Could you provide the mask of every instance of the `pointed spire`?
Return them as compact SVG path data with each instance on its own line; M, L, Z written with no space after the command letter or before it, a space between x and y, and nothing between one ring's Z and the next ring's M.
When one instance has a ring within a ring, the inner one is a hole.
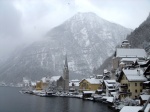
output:
M68 63L67 58L67 54L66 52L65 63L65 67L68 68Z

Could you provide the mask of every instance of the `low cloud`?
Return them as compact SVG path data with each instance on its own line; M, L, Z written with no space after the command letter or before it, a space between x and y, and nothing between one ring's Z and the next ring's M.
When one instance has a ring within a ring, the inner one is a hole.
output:
M66 20L71 17L78 12L94 12L99 16L105 19L122 25L128 28L132 28L133 29L137 27L145 20L148 15L150 11L150 1L148 0L93 0L11 0L0 0L0 58L2 54L8 54L19 45L23 43L30 43L35 41L40 38L42 38L45 33L54 27L61 24L62 23Z

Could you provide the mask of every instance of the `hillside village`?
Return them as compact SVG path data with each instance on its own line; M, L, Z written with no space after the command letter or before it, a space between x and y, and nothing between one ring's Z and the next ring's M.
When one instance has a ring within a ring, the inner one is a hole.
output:
M113 65L111 70L104 69L104 70L103 74L90 76L89 78L85 78L79 81L78 79L72 80L69 81L69 69L67 59L67 55L66 55L64 67L63 71L63 75L61 76L44 77L39 81L34 82L26 79L26 78L23 79L24 85L22 92L25 93L35 94L41 96L50 96L48 97L55 96L72 97L81 98L87 100L98 101L103 103L107 103L109 108L113 108L113 109L121 112L125 112L128 110L137 109L141 112L148 112L150 111L150 103L149 105L150 99L150 60L146 53L144 49L140 49L132 48L131 47L128 41L129 40L124 40L119 48L116 48L116 51L114 56L112 60ZM149 110L146 111L146 109L149 109ZM49 95L46 93L50 93Z

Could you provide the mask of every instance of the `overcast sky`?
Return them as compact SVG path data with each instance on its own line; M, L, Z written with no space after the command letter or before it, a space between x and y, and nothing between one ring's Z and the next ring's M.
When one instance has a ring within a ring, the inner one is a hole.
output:
M52 28L62 23L66 20L71 17L78 12L94 12L99 16L103 18L112 22L114 22L126 27L129 28L135 29L137 27L146 19L149 14L150 10L150 0L0 0L0 56L11 51L18 45L24 41L33 41L37 39L43 35Z

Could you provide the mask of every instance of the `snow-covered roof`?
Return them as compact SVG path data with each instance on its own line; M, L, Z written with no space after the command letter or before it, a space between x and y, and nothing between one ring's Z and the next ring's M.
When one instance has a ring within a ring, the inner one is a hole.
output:
M36 82L31 82L31 86L36 86Z
M46 83L48 79L46 78L48 77L44 77L41 79L43 83Z
M100 84L100 82L101 84L100 79L90 78L86 79L84 80L86 80L91 84Z
M79 82L71 82L69 84L70 88L72 85L72 83L74 83L74 86L79 86Z
M72 80L69 82L80 82L80 80L76 79Z
M148 104L144 112L150 112L150 104Z
M120 112L134 112L132 111L137 112L143 108L140 106L124 106L121 110Z
M143 58L147 57L147 55L144 49L129 49L121 48L117 48L116 53L116 57L132 57Z
M143 72L140 68L135 68L137 69L123 69L123 71L125 75L129 81L147 81L147 78L144 77Z
M119 93L115 92L111 92L111 95L115 96L115 95Z
M127 61L131 61L135 63L137 59L138 61L138 58L123 58L122 57L121 62Z
M59 80L61 76L52 76L51 79L52 81L56 81Z
M84 94L90 94L91 92L91 94L96 92L94 91L83 91Z
M148 100L150 96L150 95L140 95L141 99L144 100Z
M104 90L101 89L97 89L96 91L100 92Z
M150 83L150 81L144 81L146 82L142 82L146 84Z
M104 80L105 85L108 87L112 87L116 84L116 80Z
M111 97L103 96L102 99L106 99L106 101L111 102L113 102L113 98L115 97Z
M102 75L95 75L98 76L104 76Z
M125 63L124 62L120 62L119 66L120 65L124 65Z
M106 69L104 69L104 73L108 73L108 70Z
M141 65L148 63L147 62L143 60L144 61L138 61L138 64Z
M124 106L121 110L120 112L134 112L132 111L137 112L143 108L142 106ZM149 112L150 110L150 104L148 104L145 109L144 112Z

